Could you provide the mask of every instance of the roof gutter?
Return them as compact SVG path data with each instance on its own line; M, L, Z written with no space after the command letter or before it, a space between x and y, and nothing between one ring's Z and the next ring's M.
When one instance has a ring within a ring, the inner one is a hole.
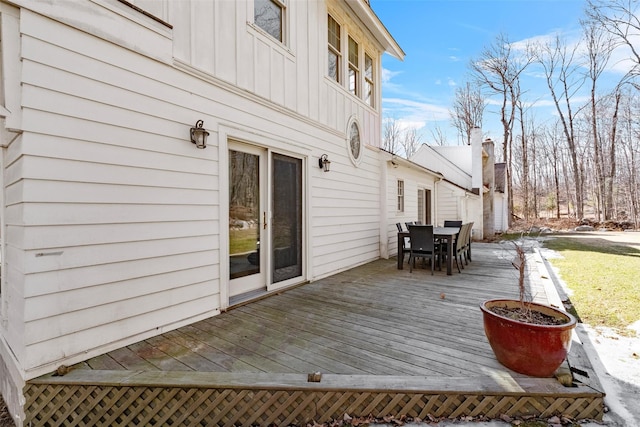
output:
M391 157L386 161L389 163L395 168L399 166L399 165L422 172L440 179L440 180L444 179L444 175L440 172L432 170L409 160L408 160L386 151L387 150L381 150L386 156Z

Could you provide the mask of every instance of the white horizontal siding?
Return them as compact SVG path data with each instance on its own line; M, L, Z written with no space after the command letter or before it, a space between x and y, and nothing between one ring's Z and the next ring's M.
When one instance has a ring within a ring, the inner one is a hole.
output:
M141 258L110 264L100 264L91 266L68 269L62 272L50 271L29 275L25 281L25 297L29 297L52 293L70 291L93 287L95 292L98 286L115 282L124 282L145 277L155 276L158 281L165 274L181 271L186 279L190 281L192 270L210 266L213 272L218 271L218 266L212 263L212 259L216 259L219 253L215 250L205 252L198 252L186 254L178 254L165 257L147 258ZM217 280L216 276L212 276L212 285L216 284ZM59 280L62 274L64 281ZM217 292L211 292L213 296Z
M188 129L200 115L191 108L194 104L206 109L200 96L195 102L193 93L168 83L167 67L27 12L23 33L23 136L7 176L7 234L11 240L11 252L23 253L18 268L24 279L23 337L27 350L25 369L37 372L36 367L67 357L81 357L85 352L154 330L217 312L220 303L219 200L218 154L216 149L198 150L188 141Z
M101 348L107 351L120 347L119 342L127 342L123 339L140 336L138 330L140 324L149 326L149 330L144 331L144 335L151 336L165 331L169 328L173 328L171 319L181 318L185 321L193 321L198 320L197 314L200 306L204 303L211 306L215 303L215 296L211 296L165 307L161 310L154 310L145 312L136 317L115 319L112 313L109 323L105 323L67 335L61 335L55 339L56 346L51 346L51 341L43 341L29 345L27 355L24 360L27 367L33 367L42 366L48 363L58 364L66 362L71 356L82 357L87 348ZM31 377L38 375L38 370L31 370L26 376ZM128 335L126 334L135 331L136 335ZM54 364L49 370L56 369ZM54 327L58 327L59 323L55 323Z
M17 257L21 255L10 246L5 246L3 256L8 259L2 272L2 279L6 284L4 289L8 303L5 308L8 321L5 328L2 329L4 339L9 345L13 353L18 360L22 360L26 354L25 339L25 324L22 320L24 317L25 306L24 297L24 274L11 260L18 259Z
M170 19L168 15L168 0L133 0L129 3L131 3L160 19L166 22L168 22ZM211 7L212 2L202 2L202 8Z
M65 358L72 362L102 350L217 312L221 292L220 233L227 225L219 222L227 200L221 200L220 174L228 173L219 162L219 146L225 148L227 134L218 129L238 130L239 139L306 158L308 166L305 183L308 197L309 279L331 274L380 257L380 187L378 151L363 148L363 159L357 167L349 160L345 126L353 115L359 120L362 144L378 145L379 114L325 78L326 47L324 43L326 10L323 2L293 2L290 12L306 20L295 20L289 52L266 42L264 36L247 26L245 2L218 2L203 7L201 16L188 2L168 2L166 14L174 28L176 56L195 67L168 64L120 47L111 37L91 36L89 28L82 32L26 10L22 24L23 86L23 135L7 161L7 235L12 241L6 257L15 261L11 268L25 294L15 318L27 320L13 334L29 346L24 368L33 376ZM197 150L188 140L188 128L201 118L211 133L207 150ZM215 26L215 40L190 36L193 21ZM317 157L325 152L333 163L328 174L317 168ZM225 86L217 77L248 89L243 91Z
M217 170L217 165L211 164L212 171L207 174L198 174L197 170L192 173L167 170L162 170L160 164L153 167L134 166L127 163L126 156L122 156L123 160L119 163L101 163L101 158L97 157L92 161L90 156L86 161L75 159L73 153L66 159L35 156L23 157L15 163L17 167L7 173L7 182L12 185L23 176L34 180L49 180L61 182L68 181L109 184L114 185L129 185L134 183L140 187L156 188L189 189L204 191L217 191L218 176L212 173ZM198 163L194 162L194 170ZM130 150L122 150L126 153ZM176 163L181 162L177 158Z
M331 272L340 271L379 258L380 254L380 212L379 153L363 148L363 158L359 166L354 166L346 155L346 142L338 139L335 156L330 152L331 172L325 173L316 168L311 197L312 213L311 221L313 245L311 257L314 276L321 277ZM334 158L337 164L334 169Z
M82 330L91 329L113 322L113 319L124 319L155 311L166 310L168 300L171 306L178 306L184 303L210 297L210 293L206 287L198 283L194 283L168 289L164 289L161 293L147 294L137 297L131 297L110 303L91 306L77 310L65 312L57 316L53 315L42 318L29 319L26 325L25 336L28 345L50 340L58 339L62 336L74 334ZM36 310L30 310L26 309L30 313ZM55 301L54 297L49 299Z
M22 202L60 203L71 204L79 203L88 204L94 203L123 205L123 209L126 209L126 205L138 204L167 205L206 205L211 206L219 203L217 190L207 189L174 188L145 186L130 184L111 184L64 181L56 181L48 179L25 179L7 188L7 198L9 205L22 194L24 196ZM61 198L59 193L64 194Z
M161 240L157 239L148 241L79 246L66 248L58 247L54 251L48 250L43 252L39 249L27 252L25 267L26 274L50 271L60 271L67 269L119 263L149 258L169 257L175 255L211 251L211 244L212 236L200 236Z
M204 236L216 236L219 232L219 222L213 220L203 221L160 222L105 224L89 224L49 225L20 227L20 233L11 234L16 227L10 227L7 231L7 239L11 241L17 246L25 250L33 250L38 248L50 250L67 247L155 240L160 241L169 241L176 238Z
M461 189L443 181L438 185L440 185L438 193L438 214L439 216L438 221L443 222L446 220L463 220L460 203L460 198L465 196L465 192Z
M4 245L2 249L1 271L2 287L1 285L2 299L0 329L3 339L18 360L24 358L26 350L24 336L24 296L23 254L12 242L7 225L9 221L20 222L20 209L11 210L3 209L2 223L4 226L2 230L2 241ZM20 174L20 165L16 163L16 159L21 155L20 146L23 135L19 135L7 148L2 148L2 154L0 158L3 162L3 175L0 181L6 188L9 174ZM5 203L5 195L1 198ZM9 359L5 363L10 364Z
M388 221L387 230L387 240L389 255L392 256L397 253L397 230L396 223L401 223L403 228L406 229L405 223L416 221L418 217L418 189L432 189L432 205L437 203L434 192L434 179L432 175L420 170L409 168L403 166L393 167L387 163L387 184L386 205ZM400 212L397 208L398 196L397 190L398 186L397 181L401 179L404 183L404 211Z
M31 321L45 319L49 317L59 316L65 313L78 312L85 310L90 310L94 307L107 306L134 298L139 299L148 295L161 294L174 288L190 286L192 283L184 283L185 276L181 270L164 273L160 276L147 276L129 280L125 282L119 281L104 284L97 287L84 287L69 291L62 290L54 292L31 295L29 302L25 309L25 319ZM206 266L198 268L192 268L189 279L203 290L205 286L201 285L219 272L214 266Z
M211 206L190 206L170 205L138 205L124 206L109 204L94 204L31 203L23 205L22 216L25 223L36 225L48 225L71 224L134 223L182 221L202 221L217 219L216 209Z

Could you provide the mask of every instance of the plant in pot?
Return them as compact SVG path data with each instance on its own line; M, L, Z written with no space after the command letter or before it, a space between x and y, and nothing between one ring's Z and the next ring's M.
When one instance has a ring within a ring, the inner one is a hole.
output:
M483 316L485 334L498 361L505 366L517 372L534 377L552 377L566 358L570 348L572 331L576 327L577 321L572 315L554 307L531 302L526 289L525 283L527 259L524 242L515 242L515 257L512 263L518 272L519 299L496 299L484 301L480 306Z

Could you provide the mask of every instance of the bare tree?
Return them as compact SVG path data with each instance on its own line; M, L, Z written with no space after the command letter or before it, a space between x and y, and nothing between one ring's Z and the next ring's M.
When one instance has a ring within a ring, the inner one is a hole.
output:
M581 172L581 166L578 161L578 144L574 124L576 112L572 103L572 99L584 82L584 76L579 75L580 65L576 59L576 47L571 48L557 35L551 42L538 45L534 48L537 62L541 65L545 75L547 84L562 126L566 141L569 147L575 189L576 205L576 212L578 219L582 219L584 215L584 195L583 176Z
M528 220L530 216L530 192L529 169L529 137L526 122L524 104L520 95L520 78L514 82L515 106L518 116L518 120L520 127L520 161L522 168L521 184L523 204L523 215L526 220Z
M516 104L520 92L515 90L518 79L531 62L531 58L528 54L519 57L505 34L499 34L493 43L482 51L480 58L471 62L471 69L476 82L482 87L488 88L491 94L498 95L501 99L500 118L503 128L503 158L507 163L507 187L510 217L513 213L513 194L511 173L509 171L512 166L511 152Z
M486 101L482 94L479 86L473 86L467 82L465 86L456 88L453 109L449 111L453 125L463 137L467 145L471 145L471 131L475 128L482 128L483 113L486 106Z
M447 138L444 132L440 127L436 125L431 131L431 136L435 145L444 146L442 145L447 145Z
M561 144L562 136L562 132L558 123L546 129L542 136L542 150L551 175L552 193L553 206L548 207L555 209L555 216L559 219L561 214L560 209L560 203L561 199L560 190L561 190L560 183Z
M393 154L400 155L404 155L405 158L409 158L416 152L419 145L421 137L418 133L416 128L409 128L403 129L402 123L398 120L394 118L387 118L384 120L383 131L383 149Z
M640 178L640 134L640 124L637 119L640 102L637 97L626 96L620 112L620 120L621 124L620 135L621 142L620 146L621 152L621 157L624 161L621 166L619 185L622 189L624 199L622 203L636 229L640 226Z
M617 90L614 94L614 104L609 141L609 166L605 180L605 192L606 196L605 201L605 205L608 209L605 212L605 219L612 219L614 210L614 181L616 174L617 163L616 148L618 122L618 118L621 98L621 93Z
M416 128L407 128L403 133L401 140L401 144L404 150L407 159L411 157L417 150L420 143L421 136L417 132Z
M383 149L393 154L398 154L400 146L400 135L401 131L399 122L394 118L385 118L383 128Z
M613 157L606 159L603 147L604 143L598 130L597 93L598 80L607 67L614 46L611 35L603 30L601 26L596 20L582 21L586 49L585 54L587 66L587 71L590 87L591 135L593 147L593 157L595 170L596 192L597 203L600 208L596 213L598 221L602 212L605 219L610 219L613 200L607 190L607 181L611 176L611 168L615 169L615 148L607 154ZM615 120L612 125L615 135ZM615 145L615 138L609 142ZM613 117L617 116L616 110Z
M629 50L629 59L632 61L633 65L627 76L631 81L634 77L640 76L640 3L636 0L588 0L586 10L586 14L589 19L597 23L614 37L617 46L626 46ZM640 84L632 82L637 89L640 89Z

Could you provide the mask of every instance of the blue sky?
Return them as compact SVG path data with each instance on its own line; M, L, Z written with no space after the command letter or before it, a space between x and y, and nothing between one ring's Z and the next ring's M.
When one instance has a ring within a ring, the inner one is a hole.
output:
M469 79L469 61L478 58L484 48L491 45L500 33L507 35L510 41L519 42L560 33L568 40L576 40L581 32L580 24L585 4L583 0L507 0L491 1L469 0L371 0L371 6L406 54L405 61L400 61L389 55L383 55L383 108L385 117L391 117L407 125L419 128L422 143L433 143L432 129L437 126L449 137L449 145L459 144L455 130L450 127L449 110L453 101L456 88L464 86ZM554 115L554 109L549 104L548 90L541 79L530 77L530 81L522 84L530 90L525 96L531 101L538 101L535 113L536 120L543 121ZM483 133L498 143L502 142L499 117L488 108L485 112Z

